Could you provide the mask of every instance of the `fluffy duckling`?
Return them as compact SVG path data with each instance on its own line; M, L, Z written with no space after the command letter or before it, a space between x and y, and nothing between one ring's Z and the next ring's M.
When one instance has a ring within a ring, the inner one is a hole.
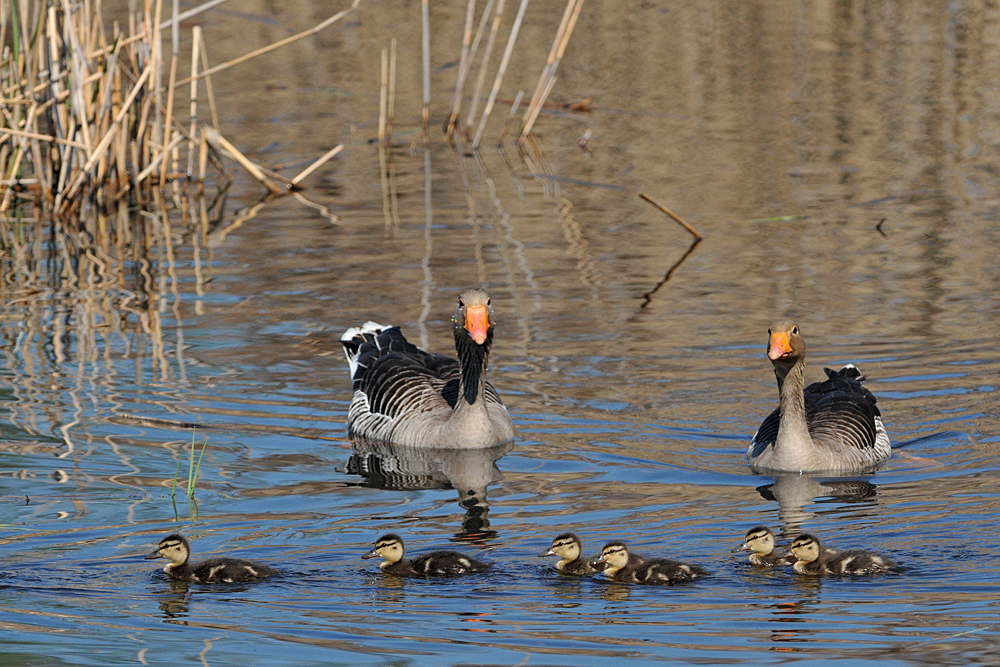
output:
M604 564L595 566L587 559L582 556L582 543L574 533L567 532L559 535L553 539L551 548L539 554L539 557L559 556L560 560L555 564L555 568L562 574L571 575L589 575L604 569Z
M276 570L270 567L235 558L214 558L195 566L189 565L190 545L187 539L179 534L171 534L160 541L156 550L145 556L147 560L163 557L168 561L162 569L170 578L181 581L200 583L230 583L255 581L277 574Z
M737 553L745 551L750 551L749 562L754 565L763 566L786 565L795 563L795 558L782 549L775 549L775 537L773 533L768 527L761 525L749 529L746 533L743 543L733 549L731 553Z
M589 562L593 568L604 566L604 573L608 578L616 581L646 584L676 583L688 581L709 574L703 568L667 559L646 559L635 554L630 554L625 543L617 540L606 543L600 556Z
M792 568L797 572L808 575L833 574L846 575L865 575L885 572L895 565L889 559L871 552L860 550L851 550L839 552L824 548L816 537L808 534L802 534L791 543L791 551L797 559Z
M384 573L402 576L438 576L480 572L489 568L489 564L472 558L455 551L435 551L420 555L411 561L404 558L405 549L402 538L394 534L385 534L377 540L373 549L362 556L363 560L382 556L383 561L379 566Z

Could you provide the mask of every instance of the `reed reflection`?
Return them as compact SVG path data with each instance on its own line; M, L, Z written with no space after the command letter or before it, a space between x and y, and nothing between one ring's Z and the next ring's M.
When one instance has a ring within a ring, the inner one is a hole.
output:
M495 448L466 450L419 448L368 441L360 438L354 438L346 472L362 476L364 486L389 490L454 489L458 492L458 504L466 512L460 531L454 535L457 540L481 540L495 537L497 533L489 528L487 489L504 478L496 462L513 447L513 443L505 443Z

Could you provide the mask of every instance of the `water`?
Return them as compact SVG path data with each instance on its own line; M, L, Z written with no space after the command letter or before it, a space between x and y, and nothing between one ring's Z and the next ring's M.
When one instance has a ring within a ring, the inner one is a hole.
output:
M604 665L616 660L686 664L858 663L966 665L1000 661L998 610L997 311L998 111L991 37L998 11L960 3L838 5L791 3L733 5L693 2L586 5L552 97L564 103L595 96L591 113L544 113L536 127L541 154L485 148L480 161L435 141L425 154L419 135L419 5L362 4L351 22L216 79L224 133L251 157L269 164L309 159L343 140L345 153L308 180L308 194L341 215L337 226L291 199L271 203L196 262L190 246L179 249L176 290L162 313L162 338L125 332L113 319L78 324L104 291L53 291L7 280L3 302L3 429L0 599L5 664ZM435 351L450 352L449 317L459 290L481 282L491 290L499 322L491 374L520 431L513 448L459 455L351 445L345 426L350 387L338 340L343 329L370 319L400 324L412 340ZM771 319L796 318L809 346L810 379L825 365L857 363L877 396L897 451L878 472L849 479L755 476L745 464L745 445L778 398L764 348ZM728 553L757 522L771 524L785 539L807 529L834 546L874 548L902 563L899 572L879 578L814 579L750 568ZM686 558L713 571L706 580L678 587L642 587L557 577L536 554L567 528L579 533L589 554L614 537L647 554ZM203 19L214 63L308 27L329 13L324 3L290 3L282 7L220 8ZM141 557L177 529L191 537L196 558L234 554L279 566L285 576L255 585L208 587L173 584ZM380 533L400 532L414 551L450 545L495 563L491 573L444 581L394 580L360 558ZM399 37L400 65L393 169L398 215L385 219L375 145L379 49ZM532 88L563 7L544 1L532 6L502 99ZM432 8L435 124L446 117L464 14L459 6ZM706 238L643 305L647 295L690 247L688 234L636 196L643 190L687 218ZM194 503L169 493L176 469L186 478L191 443L208 439ZM255 202L260 187L239 180L228 204L230 211ZM169 422L200 424L194 434Z

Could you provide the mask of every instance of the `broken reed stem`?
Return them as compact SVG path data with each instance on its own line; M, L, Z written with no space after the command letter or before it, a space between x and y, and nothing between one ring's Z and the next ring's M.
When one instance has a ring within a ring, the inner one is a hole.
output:
M290 184L294 186L296 185L324 164L342 151L344 147L342 143L338 145L312 163L307 168L291 179Z
M188 155L186 171L189 177L193 174L194 162L194 151L197 134L197 104L198 82L197 76L199 56L199 45L202 38L200 25L195 25L192 30L191 71L191 77L189 111L190 120L188 136Z
M206 134L209 144L217 147L217 150L223 149L227 152L257 180L274 194L282 193L284 189L263 173L262 169L255 163L250 160L234 146L213 128L206 128Z
M422 47L422 127L425 146L429 143L429 110L431 93L430 92L430 40L429 17L429 0L421 0Z
M349 14L357 7L361 0L353 0L351 6L341 11L311 28L226 62L199 73L198 78L204 78L262 55L319 32L339 21ZM190 79L183 79L174 85L181 85L189 83Z
M505 5L505 0L498 0L485 50L481 60L480 67L471 101L471 105L465 123L466 139L470 139L472 128L478 108L486 76L489 63ZM489 14L493 0L489 0L487 6L484 10L484 18Z
M516 41L519 31L529 0L522 0L508 39L493 85L473 142L473 148L478 149L498 93Z
M576 23L583 5L583 0L568 0L567 6L555 38L547 61L526 112L521 132L518 141L523 141L530 132L553 86L557 69Z
M456 88L451 110L446 129L446 138L450 141L456 127L461 105L463 87L468 66L469 54L472 41L472 30L474 19L476 0L468 0L467 4L466 19L459 65L456 83Z
M388 56L386 48L382 48L381 53L380 84L379 109L378 132L378 140L380 146L385 146L386 142L387 109L388 103Z
M393 132L393 123L395 99L396 92L395 89L397 41L396 38L392 38L390 44L388 83L387 118L386 135L386 140L387 144L391 143L391 139Z
M703 239L703 236L696 231L692 226L675 213L645 193L640 192L637 196L650 203L687 230L692 236L698 240Z

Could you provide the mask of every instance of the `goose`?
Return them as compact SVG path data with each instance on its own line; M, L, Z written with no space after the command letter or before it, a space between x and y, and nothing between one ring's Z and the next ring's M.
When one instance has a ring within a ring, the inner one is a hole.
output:
M401 576L439 576L481 572L489 568L489 564L475 559L455 551L435 551L420 555L411 561L404 558L405 549L402 537L391 533L378 538L373 549L362 555L363 560L382 556L383 561L379 566L383 573Z
M749 529L746 533L743 543L732 550L733 554L749 550L749 562L754 565L761 566L785 565L794 563L795 559L784 550L775 548L775 537L770 528L760 525Z
M808 534L802 534L791 543L791 551L797 559L792 568L799 573L809 575L831 574L846 575L867 575L885 572L895 565L891 560L872 552L860 550L836 551L824 548L816 537Z
M514 427L507 410L494 388L486 380L486 369L493 338L495 323L490 297L486 291L472 288L461 292L452 320L457 359L424 351L408 341L399 328L371 322L346 330L341 340L349 365L354 391L348 414L348 428L351 435L396 445L467 449L492 447L514 439Z
M256 581L277 574L277 570L270 567L235 558L216 558L208 560L196 566L189 565L190 549L189 541L181 534L171 534L161 540L155 550L147 555L145 559L165 558L168 562L164 565L163 570L169 577L175 580L198 583L230 583Z
M686 582L707 575L707 571L697 565L691 565L668 559L647 559L629 552L626 544L618 539L604 545L600 556L590 561L591 567L597 569L603 566L603 572L610 579L616 581L643 584L657 584Z
M582 545L580 540L574 533L566 532L555 537L550 548L540 553L538 557L559 556L560 560L555 565L556 570L563 574L570 575L588 575L603 570L603 565L592 566L590 561L582 556ZM597 560L597 556L590 560Z
M805 344L798 327L790 322L781 322L770 326L767 353L775 371L780 397L780 405L762 423L747 450L749 464L755 471L828 472L849 473L870 469L891 456L889 438L883 425L875 396L863 386L864 376L851 364L838 371L826 368L827 380L804 386L805 368Z

